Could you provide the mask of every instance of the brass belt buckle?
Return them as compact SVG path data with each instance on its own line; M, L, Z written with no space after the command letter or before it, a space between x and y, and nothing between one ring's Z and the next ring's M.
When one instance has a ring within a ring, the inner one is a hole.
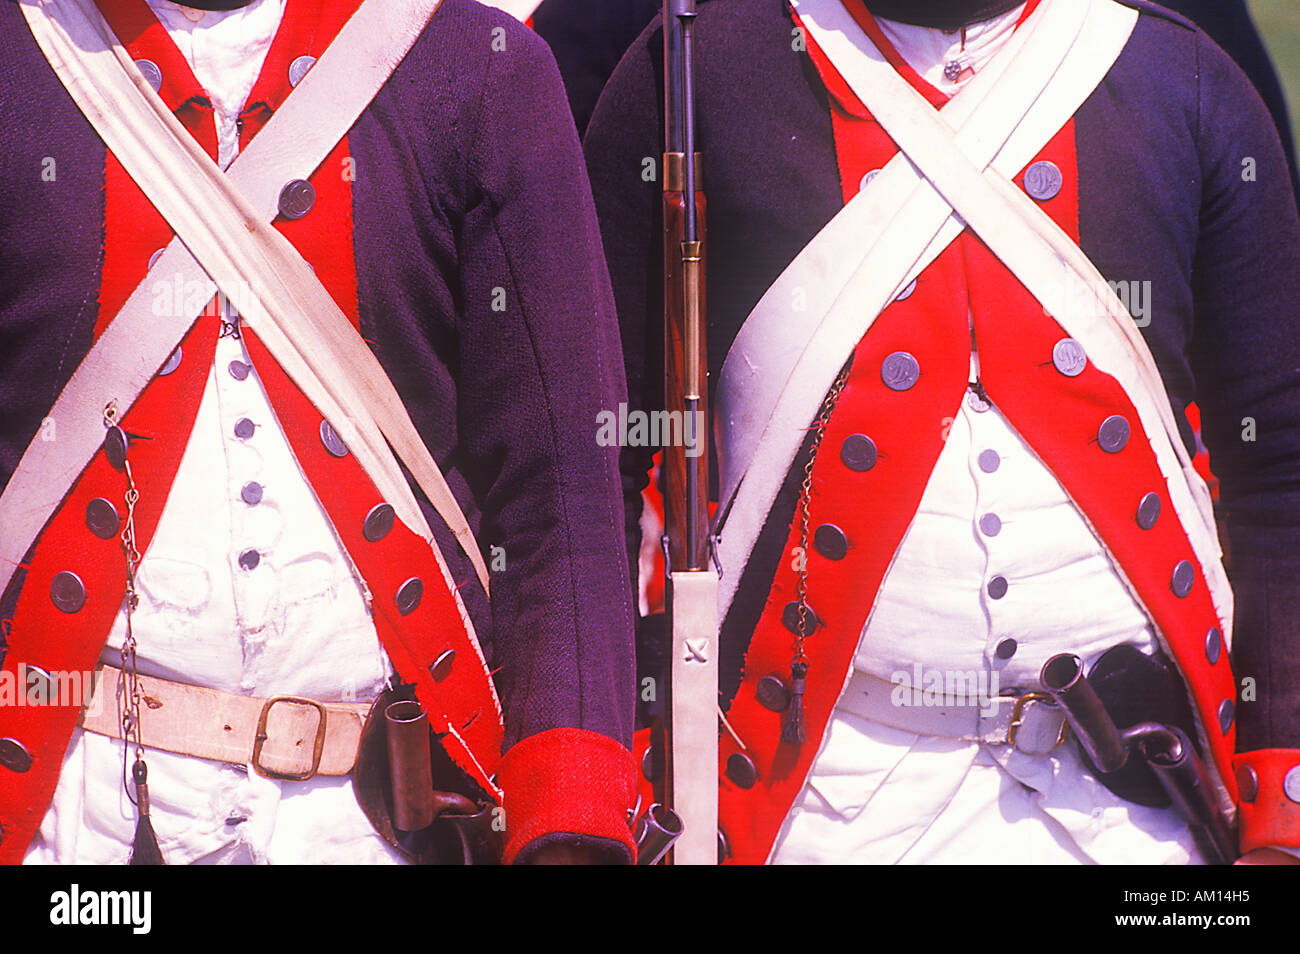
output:
M1018 732L1024 720L1025 711L1030 702L1041 702L1050 704L1054 706L1054 702L1050 696L1041 692L1031 691L1018 698L1013 708L1007 736L1007 741L1010 746L1015 747ZM1066 740L1068 723L1062 715L1061 727L1053 748L1062 744Z
M318 771L322 758L326 737L327 710L323 704L315 700L294 696L277 696L267 700L261 709L256 732L251 761L251 765L258 774L268 778L302 781L312 778ZM318 723L311 767L304 773L288 773L278 772L261 765L260 760L267 737L267 727L270 710L278 703L294 704L316 708L318 715Z

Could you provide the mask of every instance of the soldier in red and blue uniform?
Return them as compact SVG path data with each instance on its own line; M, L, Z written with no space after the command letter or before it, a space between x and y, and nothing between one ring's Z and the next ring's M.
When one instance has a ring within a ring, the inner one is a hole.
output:
M446 524L417 492L448 569L386 503L353 455L247 326L219 302L207 309L134 406L118 408L140 500L131 516L142 561L137 627L140 674L257 697L288 695L361 702L390 683L413 687L458 774L458 789L505 820L504 860L630 861L632 648L629 599L622 576L617 456L594 440L598 412L619 406L624 382L612 301L579 147L554 62L541 41L511 17L468 0L446 0L360 118L274 223L306 260L384 367L492 565L490 599ZM0 484L6 483L30 444L39 455L54 399L173 233L80 112L38 48L16 2L0 4L0 99L9 122L0 161L9 182L0 206ZM106 0L99 7L142 75L209 156L223 165L258 135L359 5L355 0L158 3ZM153 828L168 860L399 860L362 831L349 779L269 780L249 767L148 750ZM3 599L4 667L11 678L84 671L115 658L124 600L122 475L101 453L89 464L24 561ZM77 706L0 707L0 860L126 861L133 821L121 787L121 742L80 730ZM262 57L245 99L232 104L200 47L232 58L231 74ZM191 500L184 475L204 479L196 459L219 469L215 499ZM330 856L311 855L313 832L340 830L354 831ZM326 534L309 545L296 513ZM186 779L211 782L196 806ZM114 750L117 782L103 780ZM182 618L192 637L172 639Z
M1089 769L1063 734L1036 744L950 731L890 696L909 676L956 669L1015 690L1023 714L1048 657L1072 652L1099 682L1123 687L1108 702L1121 727L1151 718L1183 725L1215 777L1226 815L1238 825L1240 855L1281 862L1300 847L1300 632L1296 619L1300 554L1300 235L1288 164L1270 115L1240 68L1191 22L1151 3L1123 0L1137 20L1101 84L1013 181L1083 252L1113 288L1148 287L1152 295L1129 303L1188 448L1195 446L1184 412L1195 401L1221 492L1221 526L1236 603L1235 620L1218 618L1208 564L1196 558L1127 396L969 229L888 304L856 347L772 503L746 563L722 567L738 584L722 629L722 706L728 722L720 735L720 856L739 863L831 861L1195 861L1202 858L1169 808ZM711 0L700 5L696 30L699 139L708 198L708 332L711 388L747 317L786 268L899 150L785 0ZM660 152L662 30L654 23L623 60L606 89L584 141L622 325L631 408L663 408L659 187L640 174ZM937 109L984 69L1004 42L1051 2L835 0L902 79ZM632 553L652 448L626 448L623 463ZM662 772L653 751L641 762L647 780ZM787 731L797 702L806 737ZM714 432L723 447L729 439L725 417ZM789 322L811 322L793 303Z

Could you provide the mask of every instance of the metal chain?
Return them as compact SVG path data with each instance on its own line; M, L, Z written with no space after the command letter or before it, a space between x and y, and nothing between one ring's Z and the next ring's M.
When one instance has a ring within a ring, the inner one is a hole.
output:
M804 653L805 634L807 629L808 555L812 476L821 442L831 415L847 382L849 374L849 364L845 364L824 402L821 412L811 428L814 433L799 499L800 522L800 544L796 590L798 620L792 664L807 664L807 659Z
M126 680L126 691L122 699L121 722L122 736L125 743L123 750L123 779L127 797L135 804L136 800L132 793L134 786L128 783L128 750L134 744L136 761L144 760L140 730L141 692L137 669L136 642L133 630L133 614L140 602L136 589L136 573L141 560L136 544L134 517L135 508L139 500L139 492L134 481L129 459L123 463L128 486L125 494L126 516L121 537L126 564L125 617L125 635L120 654L123 674ZM106 427L118 427L118 414L115 402L110 402L103 413Z

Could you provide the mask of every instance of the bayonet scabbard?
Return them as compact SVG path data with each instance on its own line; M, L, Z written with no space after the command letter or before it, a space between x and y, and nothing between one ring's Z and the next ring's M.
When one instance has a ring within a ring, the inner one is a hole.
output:
M405 832L421 831L433 823L435 815L430 746L430 728L427 715L417 701L397 701L385 708L388 756L393 804L392 824L395 829Z

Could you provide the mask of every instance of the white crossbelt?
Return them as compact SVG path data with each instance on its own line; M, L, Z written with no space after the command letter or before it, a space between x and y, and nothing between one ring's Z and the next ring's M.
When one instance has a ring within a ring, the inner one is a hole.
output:
M428 539L450 587L455 585L394 454L400 457L460 542L487 590L487 570L464 515L377 360L295 249L268 223L277 215L280 192L286 183L309 176L348 130L420 34L442 0L364 3L262 132L224 175L149 87L91 0L24 0L23 11L48 60L98 133L178 234L74 374L50 413L60 426L59 442L31 444L0 498L0 590L85 465L103 443L103 408L113 400L121 411L135 400L193 323L192 314L157 315L153 286L159 277L227 295L284 368L331 423L405 523Z
M739 332L725 360L717 391L715 422L721 481L720 512L728 525L723 540L729 552L738 545L725 540L745 533L752 514L732 513L741 481L755 482L770 466L785 472L778 449L787 443L772 437L807 426L824 394L843 361L885 307L959 235L966 226L901 153L885 166L805 248L764 295ZM1107 25L1115 35L1107 48L1082 33L1090 12L1086 4L1047 5L1008 40L1003 50L942 109L944 120L957 133L953 147L965 151L973 160L1012 175L1038 153L1098 84L1129 34L1120 24ZM849 18L855 39L854 57L882 57ZM806 24L816 24L813 10L803 3L797 7ZM790 320L795 301L801 303L799 321ZM838 0L828 4L842 11Z
M896 73L837 0L795 0L795 7L813 37L902 151L832 223L840 241L798 270L798 259L758 306L728 356L719 390L720 421L720 445L726 445L721 553L725 570L723 604L727 608L755 539L814 414L844 360L888 301L969 224L1088 353L1097 368L1116 377L1134 402L1169 486L1173 503L1204 569L1225 634L1231 622L1231 593L1224 576L1208 493L1183 448L1153 358L1120 301L1076 245L1009 180L1064 124L1105 75L1130 37L1138 14L1110 0L1047 0L990 66L939 114ZM840 254L849 236L869 250L863 261L825 294L821 323L790 323L787 292L826 278L825 257ZM1033 104L1012 134L1005 130L1009 110L1028 95ZM915 251L930 235L936 209L943 219L938 236L915 261ZM781 326L815 326L812 338L770 330ZM773 350L756 345L765 330L785 340Z
M1073 338L1080 342L1093 365L1118 380L1133 402L1167 484L1174 507L1203 569L1225 635L1231 641L1232 595L1221 561L1221 550L1209 492L1180 437L1168 396L1152 355L1127 309L1084 253L1037 204L996 169L979 169L964 152L953 150L952 131L921 96L886 62L856 57L859 69L846 72L846 81L932 185ZM844 33L823 32L819 24L813 33L835 50L831 59L846 54ZM1099 10L1118 11L1131 22L1137 14L1112 0L1089 0ZM1068 0L1047 0L1046 6L1063 5ZM852 22L841 3L835 6L842 16ZM801 0L821 7L827 0Z

